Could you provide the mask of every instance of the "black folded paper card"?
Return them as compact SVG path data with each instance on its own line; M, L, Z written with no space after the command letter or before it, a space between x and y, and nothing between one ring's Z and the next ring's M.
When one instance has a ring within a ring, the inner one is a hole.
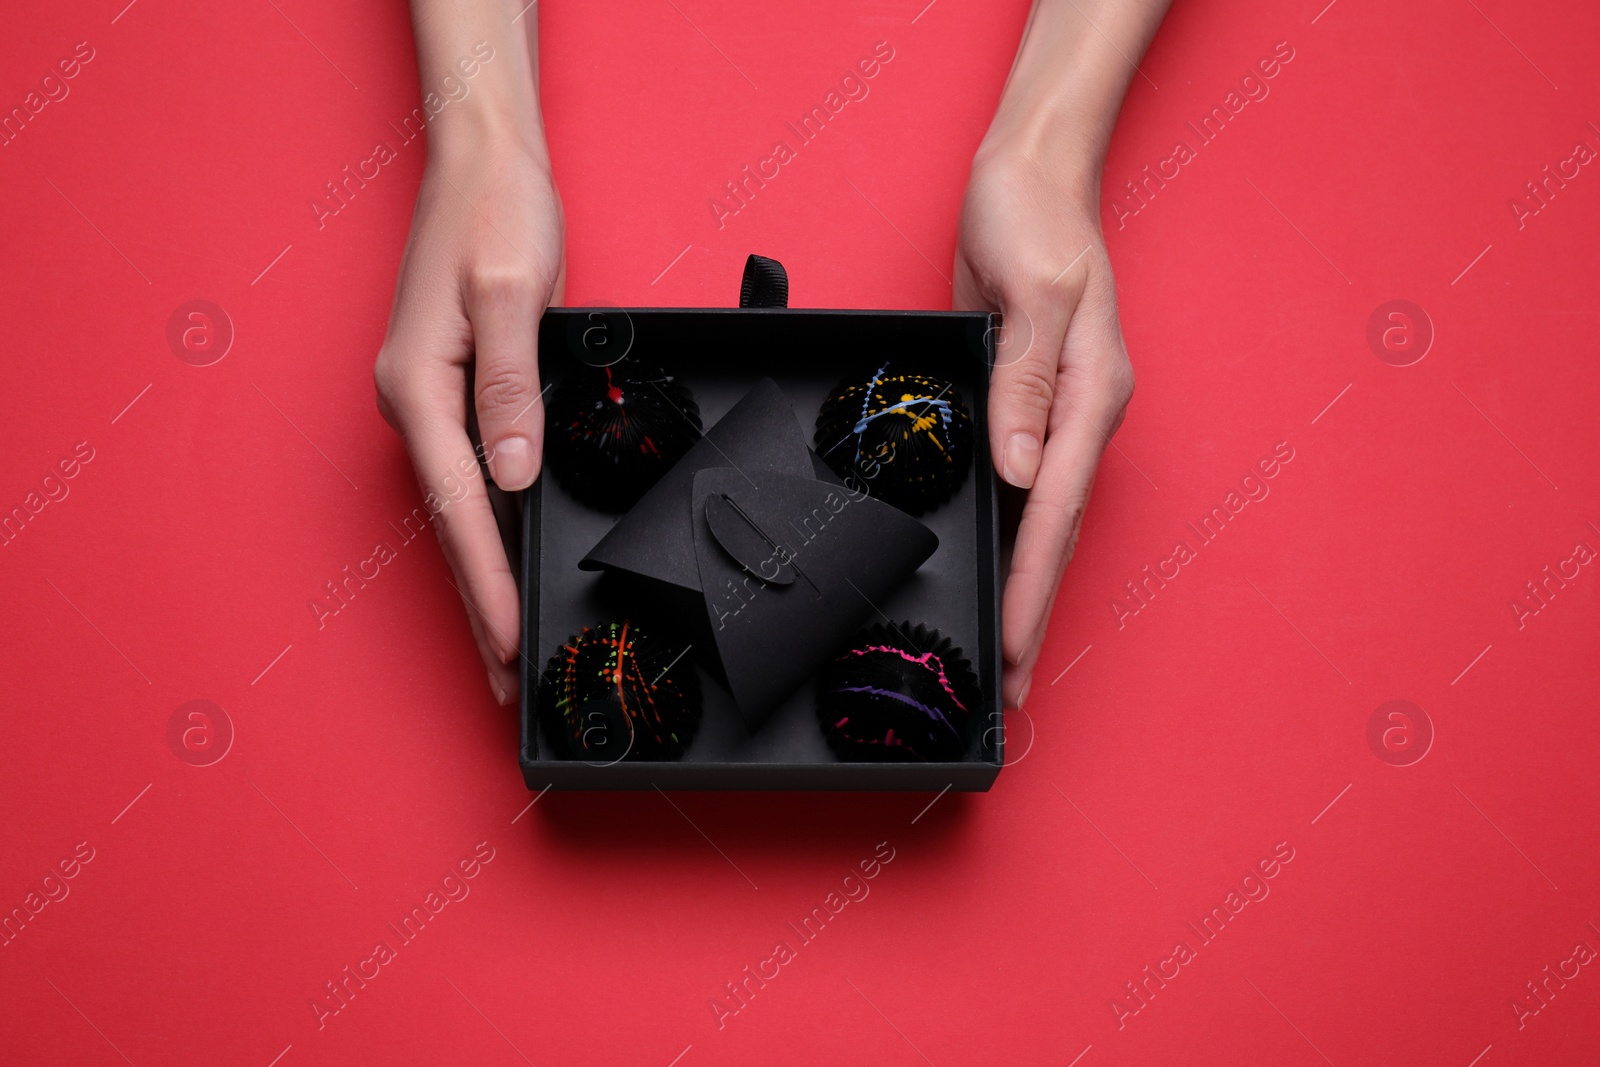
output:
M683 627L702 666L728 688L748 728L755 729L868 619L880 614L876 605L904 583L937 548L938 538L918 520L868 495L864 485L841 482L810 450L789 402L772 379L762 379L632 508L579 563L581 569L607 571L630 580L662 616Z

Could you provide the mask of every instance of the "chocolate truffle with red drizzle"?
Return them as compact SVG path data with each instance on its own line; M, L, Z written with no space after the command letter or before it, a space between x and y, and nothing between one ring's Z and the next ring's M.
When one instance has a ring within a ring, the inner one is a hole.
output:
M539 707L548 732L571 758L610 763L622 760L667 760L679 758L697 731L701 717L701 690L692 660L684 655L686 648L673 646L626 619L586 628L563 644L547 662L538 691Z
M879 363L870 375L849 377L836 384L818 413L814 438L815 450L840 478L865 487L871 495L912 514L921 514L948 500L965 480L973 459L973 420L961 396L947 380L910 370L895 359Z
M829 745L841 759L855 761L952 761L961 759L968 747L968 727L983 702L978 680L968 660L941 632L918 624L875 625L857 633L849 648L824 667L818 678L818 714Z
M607 367L580 366L554 386L547 408L546 454L548 466L559 483L576 498L593 507L614 512L625 512L700 439L702 428L698 408L689 389L663 368L625 359Z

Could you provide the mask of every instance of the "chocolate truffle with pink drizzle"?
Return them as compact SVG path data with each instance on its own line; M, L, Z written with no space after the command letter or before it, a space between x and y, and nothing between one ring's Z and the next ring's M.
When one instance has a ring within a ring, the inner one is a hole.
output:
M969 746L968 727L982 699L977 677L959 649L937 630L904 622L891 625L875 625L858 633L848 648L823 669L818 678L818 714L830 747L842 760L949 761L961 759Z

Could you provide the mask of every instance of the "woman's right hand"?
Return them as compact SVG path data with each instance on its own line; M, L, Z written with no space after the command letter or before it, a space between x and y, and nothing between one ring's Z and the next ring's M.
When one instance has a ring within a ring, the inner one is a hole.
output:
M538 323L547 305L560 300L563 281L563 217L534 103L534 123L507 122L491 97L481 109L470 96L453 115L449 106L429 132L429 157L401 267L387 334L374 368L380 413L402 435L475 635L496 699L505 706L518 696L519 598L466 427L469 404L475 412L490 473L501 490L527 489L540 470L544 419L536 351Z

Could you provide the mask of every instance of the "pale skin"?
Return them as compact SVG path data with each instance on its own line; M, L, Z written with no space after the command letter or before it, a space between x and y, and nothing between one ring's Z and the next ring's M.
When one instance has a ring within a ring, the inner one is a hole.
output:
M564 222L550 167L538 97L536 13L524 0L410 0L424 93L483 41L495 54L474 76L469 95L446 106L429 125L429 154L386 337L374 369L380 411L405 441L424 494L443 504L434 520L497 701L507 705L518 697L519 600L481 478L461 478L474 454L464 425L473 405L493 481L505 490L523 490L538 476L544 416L536 358L537 325L544 309L562 299ZM998 311L1003 317L989 404L990 445L999 476L1027 494L1002 601L1003 696L1008 707L1026 703L1058 587L1075 545L1096 469L1133 393L1133 371L1124 345L1097 203L1104 155L1127 85L1171 0L1036 0L992 123L975 156L961 212L952 297L957 309Z

